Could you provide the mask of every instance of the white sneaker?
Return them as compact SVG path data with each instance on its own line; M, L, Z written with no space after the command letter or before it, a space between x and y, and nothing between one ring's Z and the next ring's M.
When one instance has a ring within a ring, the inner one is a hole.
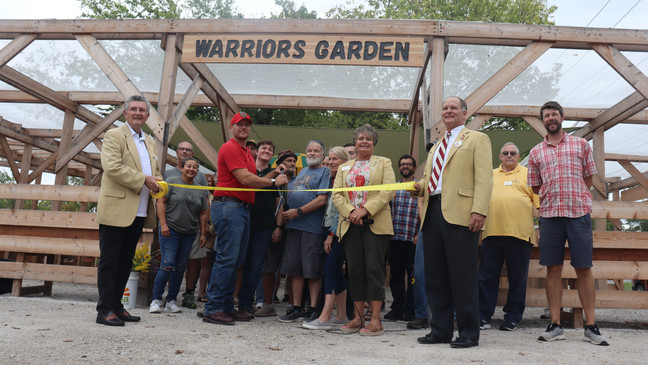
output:
M177 305L175 300L167 300L165 308L166 311L173 313L179 313L183 311L177 306Z
M154 299L150 305L149 312L152 313L161 313L161 307L160 309L161 304L161 300L159 299Z

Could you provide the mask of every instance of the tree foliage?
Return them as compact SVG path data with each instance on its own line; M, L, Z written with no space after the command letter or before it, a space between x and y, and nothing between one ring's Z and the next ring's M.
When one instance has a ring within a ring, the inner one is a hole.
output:
M275 0L275 4L281 7L282 9L279 14L271 14L270 18L277 19L316 19L317 15L316 11L309 11L305 6L301 5L299 8L295 6L295 2L287 0Z
M81 18L104 19L176 19L181 17L181 10L176 1L172 0L80 0L82 13Z

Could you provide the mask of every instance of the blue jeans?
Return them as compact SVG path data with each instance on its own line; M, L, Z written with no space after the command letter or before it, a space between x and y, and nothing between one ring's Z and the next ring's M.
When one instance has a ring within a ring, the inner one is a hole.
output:
M254 294L262 276L263 263L266 255L267 249L272 240L273 229L261 229L252 231L245 261L243 272L241 287L239 293L239 308L249 310L254 306Z
M155 279L153 289L153 299L161 299L168 281L169 287L166 300L176 300L186 268L188 259L196 234L182 234L169 227L170 237L165 237L159 234L159 241L161 253L161 264Z
M480 320L490 321L496 307L502 263L506 262L509 286L506 304L503 308L505 320L512 323L519 323L522 319L525 308L526 290L530 256L532 249L532 244L511 236L491 236L484 239L481 246L481 261L478 272L479 284L479 294Z
M424 261L423 248L423 234L421 230L419 233L417 244L415 248L414 271L414 281L413 288L415 311L414 313L416 317L425 319L428 318L428 312L427 297L425 287Z
M250 225L249 210L239 203L230 201L213 201L211 208L211 219L213 223L217 239L214 249L214 259L209 284L207 291L208 301L205 306L205 316L210 315L218 311L224 311L228 313L234 311L233 295L235 286L237 268L244 263L250 232Z
M341 244L338 241L337 237L334 237L331 247L331 251L326 258L323 275L323 282L324 294L339 294L347 290L347 286L343 271L343 260Z

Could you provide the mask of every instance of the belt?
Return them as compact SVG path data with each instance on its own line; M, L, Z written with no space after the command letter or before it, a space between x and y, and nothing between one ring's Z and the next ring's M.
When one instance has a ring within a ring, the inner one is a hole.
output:
M429 196L429 200L439 200L440 202L441 198L441 194L437 194L435 195L431 195Z
M214 201L216 201L227 202L225 201L234 202L240 204L247 209L249 209L251 204L235 197L226 196L222 196L218 197L219 196L215 197L214 196Z

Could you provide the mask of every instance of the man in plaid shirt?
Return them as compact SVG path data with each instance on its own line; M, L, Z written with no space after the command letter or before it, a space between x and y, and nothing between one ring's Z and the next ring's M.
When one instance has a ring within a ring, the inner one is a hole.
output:
M418 214L418 198L412 197L406 190L398 190L391 203L394 234L390 243L388 255L390 266L390 287L393 299L390 311L383 318L394 321L403 320L409 321L414 319L414 302L412 284L415 248L420 222ZM416 167L416 160L411 155L403 155L399 160L399 170L402 177L400 182L407 182L414 181L414 174ZM405 277L407 273L407 291L405 285Z
M586 316L585 340L595 344L607 346L608 342L600 333L595 323L595 292L593 276L591 271L592 263L593 240L590 214L592 210L590 190L596 170L591 147L585 139L568 135L562 129L562 123L564 119L562 106L554 101L550 101L541 106L540 115L547 132L545 139L531 150L528 161L528 184L540 198L540 264L547 266L546 283L546 290L551 316L551 323L538 340L543 341L565 340L563 330L560 324L560 312L562 296L562 275L565 241L568 241L571 258L571 264L577 273L579 297Z

